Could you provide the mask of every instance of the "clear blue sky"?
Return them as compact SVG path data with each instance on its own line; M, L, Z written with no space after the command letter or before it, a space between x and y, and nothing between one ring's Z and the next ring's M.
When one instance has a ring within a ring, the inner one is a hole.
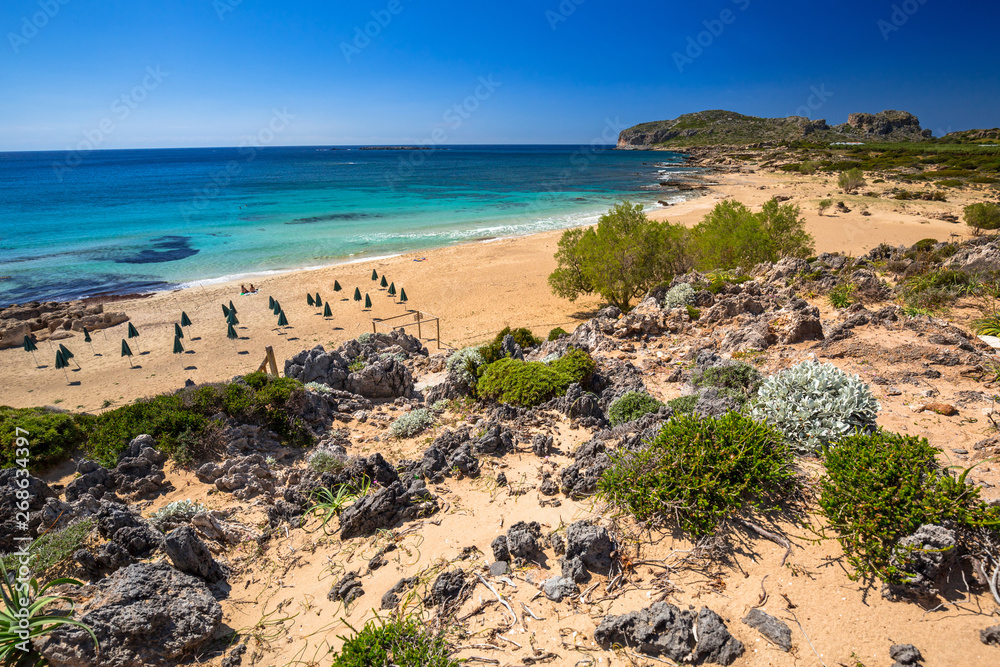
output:
M64 149L90 137L98 148L236 146L248 135L262 136L275 145L389 143L586 143L633 124L716 107L764 117L801 114L811 100L810 116L840 123L851 111L909 110L938 135L949 130L1000 126L1000 50L996 49L999 3L928 0L893 2L850 0L828 3L727 0L706 1L510 0L496 2L433 0L3 0L0 12L0 150ZM367 26L375 37L355 42L356 30ZM292 115L276 121L275 110ZM276 136L260 132L271 124Z

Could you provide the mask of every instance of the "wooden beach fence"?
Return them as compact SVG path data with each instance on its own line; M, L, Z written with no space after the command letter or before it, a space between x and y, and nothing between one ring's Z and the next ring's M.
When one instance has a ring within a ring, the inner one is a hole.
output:
M407 327L415 327L417 332L417 338L423 340L422 331L424 326L435 326L436 337L426 339L436 341L437 349L441 350L440 322L441 318L421 311L410 311L401 315L388 318L372 318L373 333L378 333L378 326L383 326L388 330L400 330L405 332ZM400 320L408 319L412 321L400 321Z
M268 367L270 370L270 374L279 378L279 374L274 353L272 346L265 346L265 358L258 368L256 372L268 372Z

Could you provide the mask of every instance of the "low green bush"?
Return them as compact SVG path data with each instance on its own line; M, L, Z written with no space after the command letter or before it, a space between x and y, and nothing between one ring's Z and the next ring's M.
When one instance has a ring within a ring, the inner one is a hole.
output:
M50 531L42 534L30 544L27 550L33 557L31 565L32 571L39 574L44 573L57 564L71 557L83 544L95 527L95 519L84 519L71 524L61 529ZM9 554L0 559L3 568L12 572L18 570L19 563L17 555Z
M691 384L700 388L713 387L723 390L722 394L735 398L741 405L746 403L757 391L763 379L759 371L751 365L741 361L734 361L724 365L713 366L702 371L696 371L691 378Z
M718 418L701 418L688 414L675 415L663 427L658 435L644 448L637 451L622 449L611 454L612 464L598 481L598 495L613 506L634 516L637 520L654 524L675 523L683 531L695 537L711 534L726 517L749 508L758 511L773 510L797 485L792 468L792 458L779 433L738 413L732 412Z
M564 335L568 335L567 331L560 327L556 327L551 330L548 335L547 340L551 342L556 340Z
M879 406L870 389L858 376L847 374L831 364L814 362L804 362L769 377L762 382L749 414L758 421L765 422L783 434L791 447L801 453L815 453L824 447L858 431L874 428Z
M615 426L635 420L646 414L658 411L663 404L647 393L639 391L629 391L610 404L607 415L611 425Z
M671 408L676 414L687 413L693 413L696 405L699 399L699 394L691 394L689 395L681 396L667 401L667 406Z
M0 405L0 468L21 467L17 461L27 459L27 467L32 472L38 472L66 459L86 441L86 428L91 418L43 408L14 408ZM17 454L17 437L23 437L28 441L29 456L20 458Z
M486 366L477 386L477 392L480 397L496 400L503 403L531 407L563 394L571 383L587 383L596 368L594 360L584 350L572 349L563 356L548 363L540 362L527 362L506 357Z
M293 446L307 446L313 442L313 436L295 413L295 406L305 388L302 384L292 378L278 378L262 373L253 373L236 382L206 385L146 399L106 412L94 418L85 447L89 454L106 466L113 466L131 439L147 433L155 438L160 449L171 455L180 454L182 458L196 457L205 443L203 436L212 435L209 418L220 412L244 423L254 424L268 428L281 438L284 443Z
M511 329L510 327L506 327L497 334L491 342L479 348L479 351L483 358L485 364L490 364L502 358L501 348L503 340L507 335L511 335L520 347L525 350L540 344L542 340L536 337L529 329L525 328Z
M344 644L339 652L335 653L330 667L379 667L391 665L395 667L459 667L460 663L450 658L451 648L443 634L431 634L426 623L414 616L372 620L365 624L361 631L351 630L355 633L350 637L342 637Z
M856 286L850 282L842 282L837 285L829 292L828 297L832 306L839 309L847 308L857 302L856 291Z
M477 381L480 368L485 365L485 360L479 347L466 347L457 351L450 356L446 363L446 367L449 372L456 374L469 388L474 387Z
M667 309L681 308L694 304L696 293L695 289L689 283L680 283L667 291L663 298L663 307Z
M923 438L879 431L844 438L834 447L826 449L823 456L827 474L821 481L820 508L834 529L849 561L859 577L874 577L889 583L899 583L910 574L900 570L893 558L898 540L914 533L923 524L948 524L956 528L960 542L967 539L970 532L982 527L1000 525L1000 507L986 505L980 500L978 487L966 484L963 475L957 478L939 467L935 458L937 451Z

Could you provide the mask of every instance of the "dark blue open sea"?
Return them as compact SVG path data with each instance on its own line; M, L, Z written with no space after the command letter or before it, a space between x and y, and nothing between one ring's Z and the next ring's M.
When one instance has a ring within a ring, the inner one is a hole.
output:
M659 152L618 151L576 146L451 146L417 151L314 147L112 150L75 154L60 152L0 153L0 304L162 290L194 283L262 274L591 223L617 201L628 199L654 206L659 199L680 199L657 185L667 172L684 171L681 155Z

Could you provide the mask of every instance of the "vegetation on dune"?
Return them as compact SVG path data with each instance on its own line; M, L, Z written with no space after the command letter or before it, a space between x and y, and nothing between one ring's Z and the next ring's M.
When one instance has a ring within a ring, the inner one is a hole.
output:
M405 413L392 422L388 430L390 436L397 438L408 438L417 435L433 425L435 418L434 414L430 409L422 408Z
M92 417L71 414L46 408L13 408L0 405L0 468L20 467L19 461L25 461L30 472L38 472L64 460L86 440L86 433ZM27 455L19 451L18 437L23 437L29 444Z
M352 628L353 636L340 638L345 641L340 651L334 654L331 667L367 667L387 665L398 667L458 667L460 662L450 658L451 647L444 635L432 633L424 621L414 616L394 616L387 618L380 618L369 621L359 632Z
M976 203L968 205L964 209L964 219L966 223L975 230L976 235L981 234L984 230L991 231L1000 228L1000 205L993 203Z
M37 573L44 573L56 565L70 558L83 544L95 527L95 519L84 519L71 524L61 529L46 532L31 542L26 551L31 554L33 558L31 566L33 571ZM18 555L10 554L0 557L0 567L12 571L16 570L19 565Z
M694 371L690 380L691 384L698 388L706 388L713 387L718 389L726 396L733 398L741 406L753 397L757 392L763 380L761 373L753 366L741 361L733 361L722 365L713 366L703 370Z
M515 343L520 346L525 351L542 343L541 339L535 336L531 330L524 327L513 329L509 326L498 332L492 341L478 348L478 353L481 357L483 361L482 365L488 365L500 359L504 356L501 350L504 338L508 335L512 336Z
M509 358L501 359L487 366L478 382L477 391L480 397L496 400L500 402L527 407L532 407L563 394L572 383L585 383L596 369L596 364L587 352L575 348L562 357L551 362L530 362Z
M630 308L634 300L656 285L667 283L674 277L696 266L701 270L731 270L740 267L748 269L759 263L777 261L783 257L806 257L813 253L813 240L804 228L804 220L798 207L772 200L755 213L742 204L732 201L721 201L705 219L691 230L670 223L649 221L639 206L621 203L603 216L596 228L567 230L561 238L556 256L558 267L548 278L555 295L574 300L583 294L597 293L609 303L624 311ZM670 297L669 308L693 305L676 295Z
M695 537L711 534L724 519L745 510L767 511L777 508L781 500L798 486L792 468L792 458L779 433L738 413L732 412L718 418L679 414L671 418L648 446L638 450L624 449L611 453L612 464L598 482L598 497L643 522L674 525Z
M638 419L646 414L657 412L663 406L661 402L647 393L639 391L629 391L611 403L607 413L608 420L613 427Z
M686 233L682 226L648 220L641 205L622 202L601 217L596 227L567 230L560 239L556 256L558 267L549 277L549 284L556 295L574 301L581 295L595 293L623 311L629 310L634 300L656 285L668 281L674 276L687 270L690 266L685 246Z
M849 561L856 570L856 576L877 578L888 583L901 583L911 574L902 569L897 544L900 539L912 534L922 525L930 524L954 526L960 543L968 544L975 539L974 533L987 526L1000 526L1000 507L987 505L979 499L979 488L965 483L965 473L956 478L949 471L941 469L935 458L937 451L923 438L879 431L874 433L850 436L824 451L823 458L827 474L821 481L820 508L835 531Z

